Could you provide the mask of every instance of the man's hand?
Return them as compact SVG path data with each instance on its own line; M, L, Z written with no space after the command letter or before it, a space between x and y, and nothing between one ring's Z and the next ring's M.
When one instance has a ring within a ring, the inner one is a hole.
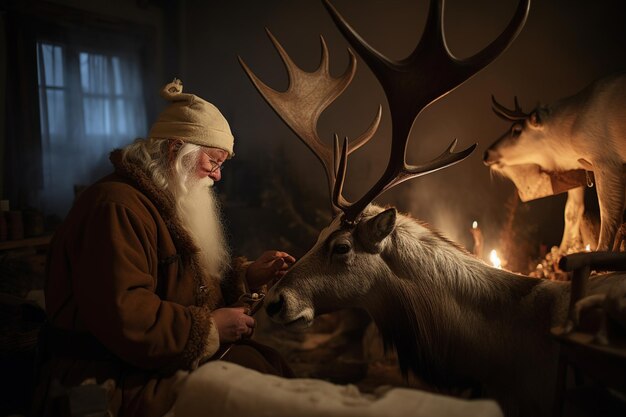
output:
M238 340L245 336L251 336L255 325L255 319L248 315L249 309L244 307L237 307L235 308L222 308L212 311L211 316L218 330L220 339L220 343L230 343Z
M256 289L270 282L271 280L280 278L286 273L288 268L295 262L295 258L285 252L277 251L266 251L254 262L248 267L246 277L248 284L251 289Z

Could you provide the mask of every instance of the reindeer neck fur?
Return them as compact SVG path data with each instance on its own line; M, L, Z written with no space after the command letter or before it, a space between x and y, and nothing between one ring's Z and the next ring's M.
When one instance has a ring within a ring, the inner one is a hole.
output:
M402 277L417 280L433 289L441 290L459 301L468 302L473 305L477 303L506 303L512 297L519 298L528 294L540 281L492 267L468 252L460 246L444 237L424 223L404 215L399 215L395 229L391 237L391 242L382 255L394 273L403 274L405 270L411 275Z
M383 281L373 292L373 299L368 301L370 311L382 334L386 348L394 347L397 351L400 368L405 375L411 370L427 381L440 386L466 386L489 378L489 369L471 369L474 363L493 363L500 366L498 355L509 357L516 344L526 345L518 339L520 330L531 328L531 334L546 332L550 327L555 301L565 288L558 284L543 280L534 279L490 267L460 247L433 231L426 225L404 215L398 215L394 232L388 236L381 255L392 277ZM453 376L451 369L460 370ZM499 340L492 339L495 334L499 335Z

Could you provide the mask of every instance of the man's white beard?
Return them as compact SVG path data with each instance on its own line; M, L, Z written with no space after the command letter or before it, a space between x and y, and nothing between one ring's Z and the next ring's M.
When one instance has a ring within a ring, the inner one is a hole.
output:
M199 180L195 179L187 181L187 192L182 191L174 193L177 211L183 225L192 237L195 244L200 249L199 258L201 266L208 275L215 278L221 278L223 273L230 267L230 255L220 217L219 206L214 192L211 188L214 180L205 177Z

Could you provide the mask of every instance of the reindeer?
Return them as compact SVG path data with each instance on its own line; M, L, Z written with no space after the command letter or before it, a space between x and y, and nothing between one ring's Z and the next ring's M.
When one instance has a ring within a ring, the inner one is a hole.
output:
M265 304L266 313L275 322L294 329L309 327L317 315L349 307L362 308L370 314L381 333L386 349L396 349L400 370L406 376L410 372L438 387L469 387L481 383L486 396L495 398L512 415L547 415L553 398L558 351L549 334L550 327L565 322L570 288L566 283L534 279L491 267L421 222L390 208L385 209L371 203L378 195L403 181L433 172L461 161L473 152L475 144L460 152L453 152L456 140L440 155L431 161L418 165L407 165L405 158L408 136L415 119L426 106L454 89L496 58L513 42L525 22L530 0L520 0L514 16L499 37L479 53L465 60L454 58L447 48L442 27L443 1L431 1L423 37L414 51L405 59L393 62L364 42L327 0L324 4L338 28L378 78L388 99L392 122L391 150L387 168L372 188L358 201L350 203L342 195L348 155L372 137L380 122L381 108L368 128L350 145L346 138L341 145L336 134L333 146L326 146L317 133L319 115L347 88L356 70L356 60L351 51L348 69L336 79L329 74L327 46L321 37L322 56L320 66L313 74L297 67L273 35L267 33L286 66L290 82L286 92L278 92L264 84L240 58L240 63L260 93L282 119L313 152L324 167L336 215L329 226L322 230L316 243L267 294ZM600 280L592 280L588 287L591 293L598 291Z
M524 113L515 97L515 110L507 109L492 98L494 112L502 118L513 123L510 129L485 151L483 160L492 170L500 171L503 167L530 163L537 164L545 171L561 171L584 169L594 173L600 212L600 232L596 250L601 251L613 249L616 233L622 221L625 201L626 183L622 166L626 161L626 74L617 74L599 80L576 94L558 101L548 106L539 106L529 113ZM561 248L565 248L577 234L584 210L583 188L579 187L569 191L565 211L565 226Z

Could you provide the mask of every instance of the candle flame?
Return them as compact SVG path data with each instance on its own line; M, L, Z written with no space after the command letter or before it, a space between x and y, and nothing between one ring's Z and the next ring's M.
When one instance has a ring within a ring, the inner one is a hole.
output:
M475 229L479 226L478 225L477 221L473 221L472 226L473 229Z
M500 258L499 258L496 250L494 248L490 253L490 260L493 266L499 269L502 267Z
M585 247L585 251L589 252L591 251L590 244L587 244Z

